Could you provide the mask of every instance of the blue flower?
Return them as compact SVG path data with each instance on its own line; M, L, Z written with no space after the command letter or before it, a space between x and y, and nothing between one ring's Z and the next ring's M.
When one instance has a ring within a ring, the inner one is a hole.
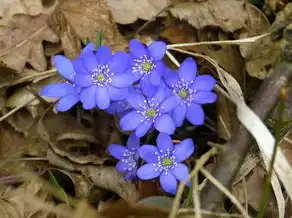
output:
M132 109L132 108L126 100L122 100L114 102L105 110L110 114L113 115L116 113L120 116L123 116L124 115Z
M194 151L195 147L193 141L190 139L186 139L182 141L179 145L174 145L169 135L162 133L160 133L157 139L157 147L152 145L143 145L139 150L139 154L142 159L148 163L139 168L137 172L137 176L142 180L148 180L153 179L159 176L160 183L163 189L167 192L171 194L175 194L177 189L177 180L182 181L187 179L189 172L188 167L184 164L180 163L190 157Z
M175 107L178 103L176 97L174 96L167 97L165 91L165 85L162 85L155 95L151 98L145 98L141 93L135 92L130 93L126 99L127 101L133 109L120 119L120 127L125 131L130 131L135 130L136 136L141 137L145 135L153 125L158 131L170 134L173 134L175 130L175 126L171 117L169 114Z
M60 112L66 111L73 107L75 104L79 102L80 98L81 87L76 86L74 83L75 71L74 66L76 61L80 60L83 56L85 54L89 51L93 51L95 49L95 45L93 43L89 43L82 51L80 57L72 61L65 57L61 55L57 55L53 58L53 62L57 70L61 76L65 78L69 82L63 82L51 84L43 88L39 93L43 96L55 98L61 98L56 105L56 110Z
M129 66L131 57L125 52L118 52L112 55L110 48L107 46L101 46L96 53L90 51L85 53L82 59L75 63L76 65L75 69L76 71L75 80L76 85L80 86L84 88L81 93L80 98L84 109L89 109L93 108L97 106L101 109L107 109L110 105L110 100L116 101L124 99L128 93L128 88L133 82L131 74L125 72Z
M154 41L147 47L139 41L135 39L130 41L129 46L130 53L133 58L131 71L136 81L140 80L141 88L145 94L149 97L153 96L156 91L156 87L160 85L161 79L163 75L165 70L165 66L162 60L166 52L166 44L161 41Z
M133 134L132 134L128 139L126 147L118 144L113 144L109 145L108 149L109 153L117 159L119 160L119 161L116 166L117 171L124 174L126 179L132 180L136 178L137 167L138 163L139 155L140 139Z
M197 76L197 65L195 61L191 58L187 58L180 66L177 73L171 69L167 69L165 73L165 80L168 85L171 89L174 96L176 96L180 103L174 110L172 113L172 118L174 122L176 127L181 126L185 117L194 125L202 125L204 122L204 112L201 104L213 103L217 100L217 95L211 91L215 87L216 81L212 76L208 75L201 75Z

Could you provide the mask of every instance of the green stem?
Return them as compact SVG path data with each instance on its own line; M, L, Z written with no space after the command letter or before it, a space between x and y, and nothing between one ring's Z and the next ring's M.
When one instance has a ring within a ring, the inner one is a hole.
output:
M103 36L102 32L98 32L97 34L96 45L97 50L102 44L102 40Z
M268 174L265 181L264 188L260 204L260 210L257 216L257 218L263 218L265 213L265 209L267 205L269 197L270 189L271 178L272 176L274 163L275 161L277 150L278 145L281 139L281 131L282 119L285 107L284 101L286 96L282 95L282 92L281 95L278 112L278 118L276 122L275 129L275 144L273 152L273 155L271 160L269 169Z

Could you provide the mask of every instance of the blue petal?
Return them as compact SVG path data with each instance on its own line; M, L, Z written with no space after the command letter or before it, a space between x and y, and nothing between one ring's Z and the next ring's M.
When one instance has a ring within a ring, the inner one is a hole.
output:
M136 134L132 134L128 137L127 146L128 149L133 151L134 150L135 150L139 149L140 145L140 138L135 135Z
M216 80L210 75L200 75L202 76L197 76L195 80L193 85L192 86L193 89L201 91L210 91L214 88L216 84Z
M186 139L182 141L181 142L181 143L177 145L175 145L174 149L174 153L173 153L175 157L177 162L181 162L185 160L191 156L193 154L195 147L193 142L192 139Z
M110 154L114 157L119 160L123 159L123 155L126 150L127 150L126 147L123 146L118 144L111 144L108 146L108 150Z
M127 172L129 167L128 165L129 164L122 161L119 161L116 166L117 171L121 173L123 173Z
M131 60L130 55L125 52L121 51L120 52L116 52L110 60L109 59L108 65L111 71L115 73L119 73L123 72L129 67L130 61Z
M142 137L148 132L151 127L153 123L152 121L150 121L142 123L137 127L135 132L136 136L141 137Z
M176 178L177 179L180 181L188 182L185 184L190 185L190 181L186 181L186 179L187 179L189 175L189 171L188 167L185 164L179 163L178 164L173 170L172 168L172 172Z
M61 98L56 105L56 110L60 112L63 112L68 110L72 108L79 100L79 95L75 94L70 94L72 95L68 95Z
M96 105L95 96L96 90L96 86L93 86L83 89L80 95L80 99L83 104L83 108L87 110L90 109L94 108Z
M97 51L96 55L98 62L102 65L107 64L110 59L112 58L112 54L110 49L109 46L105 45L101 46Z
M126 114L126 115L122 117L119 124L120 124L121 129L125 130L123 131L128 131L136 129L139 124L143 121L143 116L139 113L137 111L133 111Z
M98 64L97 58L96 57L94 53L89 51L85 53L83 57L84 65L84 66L88 72L88 73L93 74L93 69L97 68Z
M93 84L92 81L91 76L90 74L78 73L75 76L74 81L76 85L83 87L87 87Z
M194 125L202 125L204 122L204 112L202 106L194 103L190 103L192 104L187 108L186 118L187 116L188 121L192 123Z
M139 154L142 159L148 163L157 163L158 161L158 156L156 155L160 154L157 152L159 152L156 146L150 145L146 144L148 145L145 145L141 146L139 150Z
M180 127L182 125L186 115L187 108L185 104L179 104L174 110L172 114L172 118L174 123L176 127Z
M161 76L157 70L156 72L155 68L148 77L150 82L153 86L158 86L160 84L161 80Z
M157 104L160 104L164 99L165 101L166 93L165 86L163 82L160 87L159 85L159 88L155 94L151 99L151 101Z
M168 173L164 173L166 172L161 173L160 178L159 178L161 186L164 190L165 191L170 194L175 194L177 190L177 181L174 175L169 171Z
M165 153L167 150L172 151L173 151L173 143L171 138L168 134L162 133L161 132L158 136L156 142L157 140L157 146L159 150L160 153Z
M153 42L149 45L147 49L150 57L152 57L154 61L162 60L166 52L167 47L165 43L161 41L155 41Z
M128 94L130 95L126 98L126 100L132 108L136 109L137 110L141 110L145 107L147 106L147 102L144 96L137 92L132 92Z
M53 62L55 66L60 74L62 76L68 80L71 81L73 80L75 72L74 69L72 62L72 61L65 57L61 55L57 55L53 58Z
M91 52L95 51L96 48L94 43L89 43L82 49L81 53L82 55L86 53L87 52Z
M178 73L170 69L166 69L164 76L165 81L167 85L171 87L177 84L180 79Z
M201 104L214 103L217 99L217 95L215 93L208 91L199 91L194 94L194 102L199 103L197 104Z
M107 86L109 97L110 99L115 101L117 100L121 100L125 99L128 95L128 88L117 88L110 85Z
M185 80L186 81L190 81L195 80L197 71L197 65L195 61L191 58L188 58L183 61L184 62L180 65L179 70L179 74L180 78Z
M113 76L112 78L112 82L111 84L116 87L121 87L119 88L127 87L133 84L134 80L133 79L133 75L130 73L126 73L127 72L123 73L119 73Z
M148 56L148 52L147 51L146 46L136 39L134 39L130 41L129 46L130 53L134 56L132 57L139 58L145 55Z
M159 89L159 86L154 86L150 83L149 79L149 75L148 77L143 78L140 82L141 89L143 93L146 97L152 97L156 94L158 89Z
M138 169L137 174L137 176L142 180L146 180L153 179L159 176L160 175L160 171L155 168L158 168L152 165L154 164L146 164L142 166Z
M88 74L88 71L85 69L83 60L82 58L78 58L72 61L74 68L74 69L77 75L78 74Z
M180 100L178 96L174 95L173 95L169 97L168 97L161 103L160 107L160 111L163 113L168 113L172 111L180 102Z
M131 181L136 180L137 180L137 174L136 176L137 168L134 168L132 171L128 172L126 176L124 178L128 180L133 180Z
M96 92L96 105L101 109L105 109L109 107L110 105L110 100L107 87L97 87Z
M48 97L57 98L65 96L69 94L71 94L75 93L75 89L73 85L68 83L62 82L60 83L56 83L45 86L40 92L40 95Z
M172 135L174 133L175 129L175 127L173 122L170 116L166 114L162 114L164 115L161 115L155 119L154 126L158 131Z

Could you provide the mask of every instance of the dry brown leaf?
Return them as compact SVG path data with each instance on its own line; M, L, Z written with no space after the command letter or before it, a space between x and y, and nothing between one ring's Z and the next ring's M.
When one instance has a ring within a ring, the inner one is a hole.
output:
M43 1L41 0L2 0L0 4L0 17L2 18L0 21L0 25L6 25L4 26L11 24L11 22L13 15L18 14L24 14L28 15L35 16L42 14L47 14L51 13L52 9L53 11L57 5L58 0Z
M170 11L173 16L186 21L196 28L199 29L209 26L219 27L225 31L229 32L233 32L245 26L245 24L247 17L247 13L244 8L244 0L224 0L226 1L218 0L207 0L203 1L183 3L175 5Z
M258 77L256 78L262 79L266 78L268 73L268 69L267 68L272 66L276 61L280 54L280 50L278 46L272 43L269 37L266 37L254 43L248 44L243 44L239 46L241 54L245 59L245 63L246 69L249 75L253 77ZM266 33L269 31L270 25L268 20L264 14L258 9L254 6L250 4L246 4L246 9L248 13L247 28L240 31L239 38L245 38L254 36Z
M63 0L58 10L57 9L50 20L51 25L59 35L61 39L62 46L64 49L65 55L71 59L79 57L80 48L80 44L79 39L84 43L88 40L92 42L96 42L97 33L102 31L103 35L103 44L107 44L115 51L124 49L127 46L125 41L122 36L119 32L110 10L105 0Z
M258 165L252 172L250 176L248 177L246 182L246 186L242 183L238 183L237 185L233 186L233 191L232 189L233 194L237 197L239 201L243 203L246 201L255 211L259 211L261 201L263 188L265 183L265 176L266 172L265 169ZM272 191L270 191L270 197L266 211L265 217L269 218L276 217L278 216L277 211L277 205L275 197ZM247 194L247 196L245 196L245 195L245 190Z
M0 26L0 60L4 62L8 67L13 69L17 71L18 73L22 72L27 61L33 68L39 71L43 71L46 70L47 66L42 43L44 40L52 42L58 42L58 37L53 31L47 24L47 15L41 15L33 17L26 15L13 15L14 28L8 27Z
M44 218L48 217L49 213L50 212L42 211L40 206L32 204L27 203L24 199L25 196L37 196L40 200L47 201L48 193L43 190L41 181L36 179L31 180L31 181L24 183L16 189L11 191L5 198L0 200L0 218L24 218L31 217L40 218Z
M107 0L107 3L111 9L113 16L117 23L124 24L129 24L133 23L138 19L149 20L165 7L167 6L168 2L168 0L142 0L144 1L138 0Z

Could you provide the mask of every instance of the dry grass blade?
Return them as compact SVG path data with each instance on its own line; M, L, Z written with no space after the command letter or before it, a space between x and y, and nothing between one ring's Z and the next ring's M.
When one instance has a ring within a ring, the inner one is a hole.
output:
M217 180L206 170L203 167L199 169L205 177L209 179L209 181L213 183L220 191L226 195L237 208L242 214L245 218L251 218L240 203L229 191L227 188L226 188Z
M198 181L198 177L197 173L194 177L193 182L193 207L195 208L196 212L196 217L198 218L202 218L201 206L200 201L199 191L198 186L199 186Z
M211 149L203 155L201 157L197 162L196 166L195 167L191 172L187 180L188 181L189 181L195 176L196 176L199 171L210 158L212 156L216 154L217 152L217 148L213 148ZM174 200L169 216L169 218L175 218L179 208L180 204L180 202L184 188L186 184L185 182L181 182L178 187L177 193Z

